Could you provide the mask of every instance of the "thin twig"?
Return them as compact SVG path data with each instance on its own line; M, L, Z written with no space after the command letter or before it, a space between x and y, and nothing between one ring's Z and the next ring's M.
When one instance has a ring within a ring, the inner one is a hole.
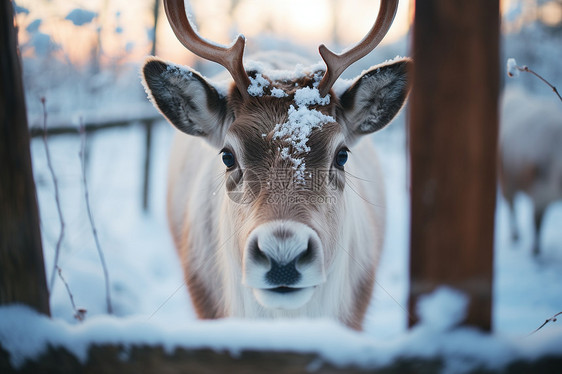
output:
M64 237L65 229L65 223L63 217L60 201L60 197L58 183L52 162L47 137L47 120L46 99L42 96L41 101L43 109L43 139L48 167L54 184L55 199L60 223L60 233L56 244L53 268L50 281L49 292L52 292L54 285L56 273L56 269L58 268L58 263L61 245Z
M74 300L73 295L68 284L62 274L62 270L57 266L56 269L59 276L65 286L71 302L74 312L74 316L78 321L82 321L86 318L85 317L87 310L82 308L77 308L75 303Z
M103 270L104 274L106 293L107 313L112 315L113 311L110 293L110 285L109 276L103 252L99 240L90 205L88 188L86 176L85 165L86 132L82 118L80 118L80 129L81 145L79 154L81 162L82 176L84 187L86 206L88 215L94 238L97 250Z
M532 74L538 78L551 88L553 92L557 95L561 102L562 102L562 97L558 91L557 88L544 78L540 75L531 69L526 66L515 66L516 69L522 72L526 72Z
M544 326L550 322L556 322L557 320L556 316L562 315L562 312L559 312L550 318L546 320L545 321L543 324L531 333L530 332L529 336L534 334L544 327Z

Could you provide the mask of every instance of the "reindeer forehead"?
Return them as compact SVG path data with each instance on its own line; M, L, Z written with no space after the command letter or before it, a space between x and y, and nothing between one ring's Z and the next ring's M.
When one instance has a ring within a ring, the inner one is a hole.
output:
M283 74L250 72L248 74L249 78L252 83L248 89L251 97L245 100L240 99L238 91L234 88L229 97L237 119L233 126L236 133L247 130L240 127L260 128L262 134L268 134L277 125L292 119L290 117L297 109L302 114L307 111L333 117L330 122L335 122L335 116L338 99L329 95L321 97L317 87L324 73L323 69L315 72L303 73L296 78L283 78ZM268 74L274 74L275 79L269 78Z
M278 115L257 115L251 119L245 118L235 122L228 131L225 143L235 145L245 153L249 153L262 155L276 151L280 151L284 148L290 148L290 153L297 155L315 152L319 149L331 148L329 144L343 142L344 136L339 123L329 120L330 116L323 116L325 122L317 126L309 126L310 132L299 128L291 129L289 123L290 114L282 113Z
M291 167L302 174L305 168L317 167L326 163L326 157L330 157L334 142L342 142L343 136L340 125L336 122L335 115L336 103L327 96L322 99L313 84L313 79L302 82L264 82L262 95L246 100L240 109L236 120L232 125L227 136L227 143L230 141L239 145L243 158L249 167Z

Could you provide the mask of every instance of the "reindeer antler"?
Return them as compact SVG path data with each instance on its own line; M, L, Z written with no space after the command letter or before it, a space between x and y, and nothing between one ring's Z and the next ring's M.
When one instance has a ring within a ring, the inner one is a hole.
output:
M229 71L243 97L247 98L249 95L247 90L251 83L243 65L243 56L245 44L245 39L243 35L239 35L235 41L231 46L227 47L211 43L198 35L193 28L186 15L184 0L164 0L164 7L170 24L178 40L189 50L202 58L216 62L223 66Z
M398 0L381 0L380 5L379 12L375 23L368 33L357 45L345 52L340 54L336 54L328 49L324 44L319 46L319 52L327 67L326 73L319 84L318 88L322 98L326 95L340 75L352 64L368 54L380 43L388 31L394 19L398 4Z
M211 43L198 35L194 30L186 15L184 0L164 0L164 7L171 26L177 38L186 48L202 58L219 63L229 71L243 97L248 98L249 94L247 90L251 83L243 65L243 56L245 44L245 38L240 34L232 45L227 47ZM394 19L398 4L398 0L381 0L379 13L373 26L365 37L355 46L344 53L338 54L331 51L323 44L319 46L319 52L327 67L326 72L318 87L321 96L324 97L330 90L335 82L346 68L369 53L377 46L387 33Z

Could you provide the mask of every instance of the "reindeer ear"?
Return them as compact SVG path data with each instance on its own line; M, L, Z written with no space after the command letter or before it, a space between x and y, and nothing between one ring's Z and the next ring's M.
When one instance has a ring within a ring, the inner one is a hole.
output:
M220 95L215 88L198 73L189 68L165 62L154 58L149 58L142 69L143 84L151 102L166 118L170 123L184 133L205 138L210 144L216 147L221 147L227 129L232 121L226 98Z
M403 59L390 63L376 66L363 73L340 97L340 115L347 128L349 137L354 140L359 136L377 131L385 127L394 117L398 113L406 99L409 89L407 73L412 63L411 59Z

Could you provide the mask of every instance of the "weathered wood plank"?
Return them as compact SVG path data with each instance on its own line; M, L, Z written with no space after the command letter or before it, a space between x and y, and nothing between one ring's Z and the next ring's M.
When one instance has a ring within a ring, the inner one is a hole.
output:
M163 117L157 112L151 113L138 113L130 115L114 116L107 116L104 118L87 118L84 122L84 128L87 133L92 133L108 129L131 126L137 124L141 124L145 126L149 125L153 126L156 122L163 121ZM49 136L54 135L63 135L68 134L79 135L79 126L73 124L69 115L65 118L54 118L49 115L48 122L47 133ZM41 125L32 126L29 130L31 138L43 136L44 132L42 123L43 118L32 121L37 124L41 123Z
M226 351L216 351L204 348L196 349L179 348L169 354L160 346L142 346L128 347L112 345L92 346L89 351L87 360L83 363L70 352L63 348L50 348L37 359L26 362L16 369L11 365L9 353L0 346L0 372L4 374L13 373L69 373L97 373L111 374L132 373L155 373L159 374L192 373L204 374L231 373L306 374L310 373L327 374L365 374L369 373L386 374L423 374L444 373L446 357L402 357L387 365L378 368L336 367L326 362L315 354L308 353L265 351L243 351L236 355ZM545 373L558 374L562 363L562 356L546 355L533 361L515 360L502 367L491 369L476 365L476 368L468 373L491 374L499 373L522 374L532 373L536 374Z

